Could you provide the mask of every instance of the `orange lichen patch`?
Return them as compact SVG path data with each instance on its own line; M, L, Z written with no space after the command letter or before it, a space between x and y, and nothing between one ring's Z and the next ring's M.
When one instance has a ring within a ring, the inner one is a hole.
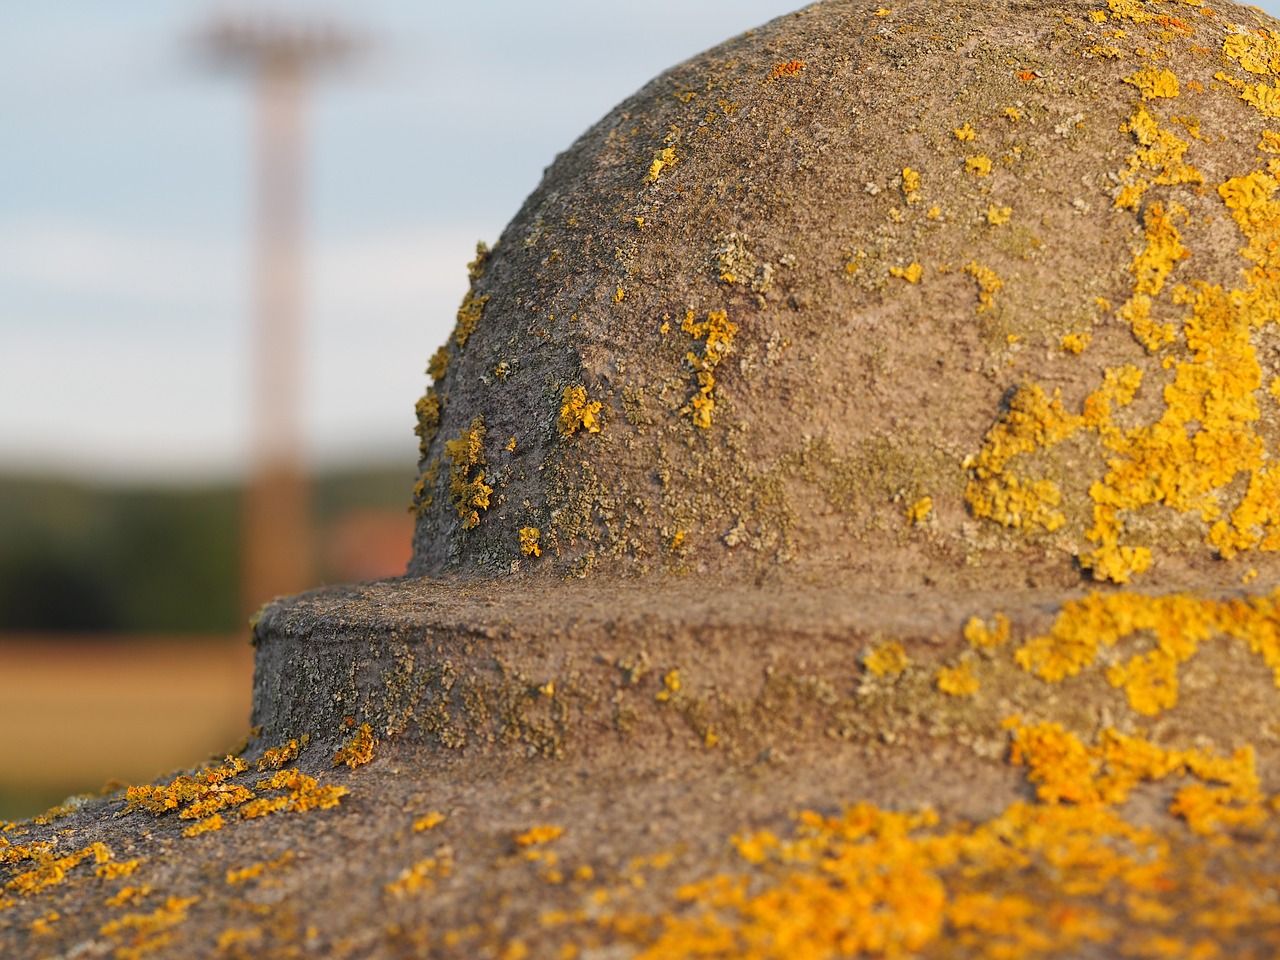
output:
M659 702L668 702L682 689L682 683L678 669L673 669L663 676L663 687L656 695L655 699Z
M1245 32L1229 34L1223 41L1222 52L1229 58L1237 62L1244 69L1251 73L1262 76L1280 74L1280 37L1270 31L1265 30L1258 33Z
M104 900L104 905L108 907L119 907L135 905L152 893L152 888L148 885L128 886L122 888L114 895Z
M286 764L296 759L300 752L302 745L298 739L291 739L287 744L267 749L257 761L256 766L257 771L261 772L268 769L276 770L280 769Z
M226 871L225 880L228 885L237 885L260 877L270 870L274 870L288 865L293 861L294 855L291 851L287 851L279 857L273 860L256 863L242 868L233 869Z
M416 421L415 426L415 433L419 439L419 459L426 458L427 449L439 429L442 403L439 395L434 387L429 387L424 395L415 404Z
M863 659L863 666L870 672L879 677L895 677L903 673L910 666L911 662L901 644L896 641L889 641L873 648Z
M1076 675L1096 661L1100 651L1138 634L1152 636L1154 648L1125 662L1114 662L1105 673L1109 684L1125 691L1132 709L1148 716L1175 706L1178 692L1178 667L1194 655L1200 644L1216 635L1232 637L1246 644L1273 672L1280 687L1280 590L1272 595L1220 601L1183 593L1152 597L1132 593L1094 594L1064 604L1048 633L1029 640L1015 654L1016 663L1047 682L1056 682Z
M170 896L163 905L150 913L131 913L100 926L99 935L117 940L121 944L116 955L129 957L164 948L172 942L172 930L186 921L189 907L198 901L199 897L183 897Z
M145 860L135 858L125 861L109 861L96 867L95 874L98 878L105 880L112 880L131 876Z
M1011 207L1007 206L1000 207L993 204L988 207L985 216L989 225L996 226L1002 225L1008 222L1011 218L1013 212Z
M1037 78L1035 71L1023 69L1016 72L1015 77L1021 82L1030 82Z
M805 69L805 64L803 61L793 60L786 62L777 64L771 70L768 77L770 81L790 77L796 77L803 73Z
M1011 631L1010 619L1002 613L997 613L994 618L995 626L991 626L981 618L974 616L967 621L963 630L963 636L973 649L990 650L1001 647L1008 641Z
M1066 413L1058 393L1049 398L1037 384L1017 389L1008 402L1008 410L987 433L982 450L976 457L965 458L964 465L972 474L966 489L966 500L975 517L992 519L1008 527L1039 527L1053 532L1065 524L1065 517L1056 509L1061 501L1061 493L1054 481L1023 479L1008 469L1010 460L1040 448L1054 446L1080 429L1084 418Z
M542 552L539 543L541 532L539 528L529 527L519 529L519 542L521 553L526 556L540 557Z
M38 936L47 935L53 932L53 925L61 919L61 915L56 911L51 911L43 916L31 921L28 928L32 934Z
M1202 185L1205 179L1200 171L1185 162L1184 158L1190 144L1160 126L1156 118L1151 115L1141 103L1136 108L1128 124L1122 127L1122 132L1131 133L1138 146L1127 159L1125 168L1119 173L1121 188L1114 202L1116 209L1137 209L1142 196L1151 184L1170 185L1185 184Z
M909 506L906 512L906 518L909 524L918 525L925 523L933 511L933 502L931 497L925 496Z
M447 848L443 848L436 856L423 859L403 869L396 880L386 884L383 890L388 894L398 897L403 897L427 891L433 887L435 878L447 878L452 874L453 866L452 855Z
M935 685L940 692L954 697L970 697L976 694L980 688L980 682L974 675L972 671L972 663L968 660L963 660L954 667L944 667L939 669L935 678Z
M483 445L486 434L483 416L478 416L456 438L445 442L445 451L451 462L450 494L458 514L463 520L463 529L472 529L480 524L480 511L488 508L493 488L484 482L484 467L486 463Z
M923 274L923 268L918 262L914 262L906 267L889 267L889 273L893 276L902 279L911 284L918 284Z
M737 325L729 321L725 311L713 311L708 314L706 321L698 322L692 310L688 310L682 323L682 331L697 340L706 340L702 356L690 351L686 353L686 361L697 377L698 390L680 412L691 417L695 426L704 429L710 429L716 402L714 392L716 381L714 371L723 359L731 352L733 339L738 329Z
M1149 891L1153 861L1163 866L1164 849L1152 833L1134 828L1107 811L1017 804L987 824L940 829L933 815L891 813L861 803L834 817L807 810L797 814L792 836L783 838L766 830L733 838L744 872L719 874L683 886L675 892L676 910L659 918L617 914L597 921L644 945L643 958L742 957L758 958L859 956L906 957L946 947L947 953L1011 958L1038 955L1070 955L1111 939L1116 927L1084 897L1127 888ZM991 891L992 882L1016 869L1029 886L1015 893ZM1044 912L1045 884L1053 885L1055 910Z
M1264 116L1280 116L1280 80L1271 86L1265 83L1245 83L1240 89L1240 99Z
M909 167L903 169L901 174L902 182L901 189L905 202L909 204L922 202L921 179L919 172Z
M1156 505L1199 516L1208 527L1205 543L1227 558L1247 549L1280 550L1280 474L1273 467L1255 425L1261 416L1256 393L1262 385L1261 369L1251 335L1255 329L1280 320L1277 273L1280 269L1280 204L1274 198L1278 185L1273 175L1257 172L1221 183L1217 192L1248 242L1241 255L1254 266L1246 271L1247 288L1231 291L1199 281L1173 285L1167 295L1174 305L1191 311L1180 323L1189 359L1167 358L1174 379L1163 388L1164 411L1156 420L1121 430L1112 422L1113 407L1130 403L1142 380L1136 367L1107 371L1103 385L1086 399L1079 419L1067 419L1067 430L1047 430L1017 413L1017 400L987 437L987 444L1019 456L1049 447L1080 431L1096 433L1099 457L1107 471L1087 486L1094 524L1083 534L1094 546L1079 553L1080 564L1096 578L1124 582L1151 566L1150 548L1127 543L1126 517L1132 512ZM1188 221L1187 211L1175 201L1152 203L1144 213L1144 242L1130 266L1134 292L1117 314L1129 324L1136 339L1153 352L1177 341L1179 332L1173 323L1153 320L1156 304L1178 264L1190 257L1177 225ZM1010 457L997 457L993 473L976 476L967 497L976 516L999 518L1009 526L1010 510L999 511L994 500L996 493L1026 487L1018 476L1001 476ZM988 466L981 455L970 461L970 467Z
M431 830L445 821L446 819L445 815L436 811L432 811L416 819L413 824L413 829L416 833Z
M8 854L0 863L30 861L35 864L34 868L18 874L4 884L4 889L20 896L32 896L64 882L71 871L90 859L99 865L108 863L112 856L110 849L100 842L95 843L62 857L53 856L54 844L34 844L27 846L0 848L0 853Z
M976 132L972 125L967 122L960 127L952 130L954 137L961 142L968 142L973 141L976 137Z
M1088 346L1092 339L1092 335L1087 332L1082 333L1072 333L1064 334L1060 339L1060 346L1065 351L1077 355L1081 354Z
M437 383L443 379L447 372L450 356L447 343L440 346L431 358L425 372Z
M296 769L279 771L270 778L258 781L257 789L288 790L287 794L282 798L288 810L301 812L314 809L329 809L338 805L341 798L349 793L346 787L335 785L320 786L315 778L303 774Z
M1124 82L1133 85L1141 92L1143 102L1158 98L1176 98L1179 94L1179 83L1176 76L1171 70L1146 67L1125 78Z
M979 155L966 158L965 165L965 170L981 177L989 175L992 169L992 161L984 155Z
M258 943L263 937L263 933L260 927L252 927L250 928L228 928L219 933L215 942L216 948L220 951L229 951L234 948L247 946Z
M373 759L374 750L378 743L377 739L370 724L364 722L356 732L335 754L332 764L334 766L345 764L353 769L369 762Z
M1217 756L1202 750L1167 750L1139 736L1126 736L1110 728L1103 730L1096 745L1089 748L1059 724L1045 723L1026 726L1016 722L1010 754L1011 763L1028 767L1030 782L1037 785L1037 795L1045 803L1103 804L1112 805L1125 802L1137 784L1187 776L1200 780L1176 791L1168 812L1185 820L1194 833L1207 834L1223 828L1257 826L1266 816L1252 747L1242 748L1229 757Z
M514 836L513 841L518 848L527 848L544 845L557 839L564 834L564 828L553 825L540 825L531 828Z
M474 291L468 290L457 312L454 336L455 341L460 348L465 346L467 341L476 328L483 315L484 308L490 299L489 295L475 296Z
M588 401L585 387L578 385L572 385L564 388L558 422L558 432L563 437L570 437L582 429L589 433L599 433L601 429L600 412L603 406L600 401Z
M474 284L483 276L493 251L484 241L476 241L476 253L474 259L467 264L469 283Z
M979 313L984 312L992 307L994 302L994 295L1003 288L1004 283L991 268L971 262L964 267L964 272L973 277L978 286L979 305L977 309Z
M192 838L210 832L220 830L225 824L223 817L219 814L215 814L202 820L183 830L182 835L185 838Z
M253 793L239 784L216 784L210 787L210 791L199 799L194 800L178 813L181 819L197 819L207 817L228 807L237 806L256 797Z
M667 146L656 152L653 157L644 180L645 183L653 183L657 181L664 170L678 162L675 147Z
M1173 324L1155 324L1150 316L1152 298L1160 293L1170 273L1178 262L1190 256L1190 251L1181 245L1181 236L1174 222L1175 216L1186 222L1188 212L1178 203L1171 203L1167 215L1162 203L1157 202L1150 205L1144 215L1146 245L1137 255L1129 268L1135 279L1134 295L1119 311L1120 317L1128 322L1136 338L1152 351L1174 339Z
M127 788L124 815L142 808L158 815L178 808L182 805L201 799L212 793L214 788L249 769L248 764L238 757L227 757L225 762L220 766L202 769L193 775L181 775L166 785L160 787L147 785Z

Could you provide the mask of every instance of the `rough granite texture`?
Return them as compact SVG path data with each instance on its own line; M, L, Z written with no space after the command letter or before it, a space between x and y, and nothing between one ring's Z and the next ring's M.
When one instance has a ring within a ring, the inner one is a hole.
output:
M455 332L429 363L433 383L417 407L421 457L414 561L405 579L323 590L268 605L257 619L253 730L233 756L150 784L72 801L28 823L0 825L0 955L24 957L850 957L1272 957L1280 946L1280 266L1280 25L1255 10L1194 0L863 4L824 0L672 68L596 124L554 164L492 250L479 250Z

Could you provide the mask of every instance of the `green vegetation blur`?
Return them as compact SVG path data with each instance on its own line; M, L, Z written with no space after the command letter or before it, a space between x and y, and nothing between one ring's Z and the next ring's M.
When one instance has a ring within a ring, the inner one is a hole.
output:
M239 606L240 486L233 484L206 486L112 486L35 476L0 476L0 632L228 634L243 627ZM412 467L385 466L325 472L312 477L312 505L316 560L316 584L366 578L342 562L351 540L362 535L352 518L378 519L374 536L384 541L382 568L370 568L373 576L403 572L403 558L385 557L400 548L407 552L412 525L406 510L415 475Z

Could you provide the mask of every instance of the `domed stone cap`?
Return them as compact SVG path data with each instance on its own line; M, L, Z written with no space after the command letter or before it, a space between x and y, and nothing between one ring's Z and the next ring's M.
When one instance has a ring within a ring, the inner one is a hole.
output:
M1091 579L1159 586L1235 584L1249 571L1280 575L1280 286L1280 97L1274 76L1280 53L1263 14L1189 4L956 2L902 2L876 12L864 4L827 0L743 35L661 75L595 125L556 161L492 250L479 252L455 331L430 362L435 382L418 406L422 453L414 573L726 573L745 582L775 570L811 579L849 577L865 589L1071 588Z

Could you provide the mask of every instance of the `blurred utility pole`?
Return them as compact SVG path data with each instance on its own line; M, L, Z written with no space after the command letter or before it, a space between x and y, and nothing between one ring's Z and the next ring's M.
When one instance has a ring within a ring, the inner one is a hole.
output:
M306 83L317 71L349 58L361 45L359 37L335 24L259 16L219 16L208 23L198 36L200 48L216 62L251 74L256 97L256 226L253 382L250 474L246 485L242 521L241 603L247 614L275 596L295 593L314 585L309 486L303 459L301 401L303 146L303 110Z

